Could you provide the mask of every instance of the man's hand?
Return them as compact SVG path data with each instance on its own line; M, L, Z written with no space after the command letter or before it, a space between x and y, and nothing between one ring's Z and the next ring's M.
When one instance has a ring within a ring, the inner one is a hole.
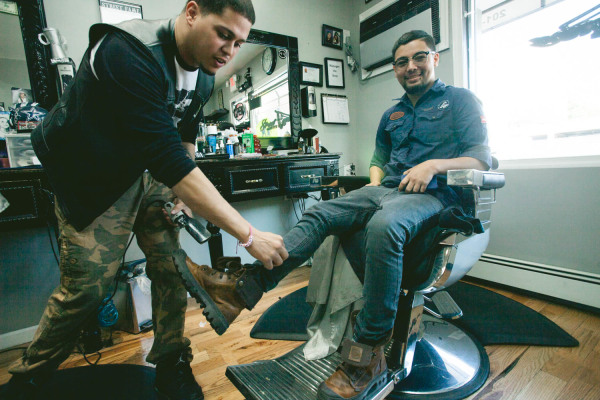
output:
M183 210L184 213L191 218L193 218L192 212L190 208L181 200L179 198L175 198L173 202L175 206L173 208L171 212L172 216L178 213L179 211ZM167 213L163 207L162 211L165 216L166 220L173 226L177 226L171 219L171 218Z
M283 239L281 236L273 233L260 231L254 228L252 231L253 235L253 239L252 244L248 247L246 249L252 256L262 262L265 268L271 270L274 266L278 266L282 264L284 260L288 258L288 253L284 246Z
M398 188L401 192L403 190L408 193L424 193L428 185L438 170L433 160L428 160L404 172L404 177L400 183Z
M380 186L381 184L381 182L371 182L365 185L366 186Z

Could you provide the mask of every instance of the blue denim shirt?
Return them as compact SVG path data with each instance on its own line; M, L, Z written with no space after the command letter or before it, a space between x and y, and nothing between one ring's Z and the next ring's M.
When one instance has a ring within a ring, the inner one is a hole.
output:
M398 186L404 171L430 159L448 159L460 157L470 157L480 160L489 168L492 164L488 143L486 123L480 101L469 90L446 85L438 79L429 91L422 96L414 107L406 94L402 97L398 103L386 111L381 118L376 137L376 145L370 166L376 166L382 169L385 174L381 184L388 187ZM447 192L445 184L445 176L436 176L433 181L429 191L447 205L454 200L452 193Z

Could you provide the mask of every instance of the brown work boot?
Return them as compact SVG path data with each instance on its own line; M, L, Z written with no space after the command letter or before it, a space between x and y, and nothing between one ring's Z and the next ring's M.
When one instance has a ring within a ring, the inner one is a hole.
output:
M197 265L189 258L183 250L179 249L173 253L174 264L183 281L185 287L188 291L204 309L203 313L213 328L219 335L223 334L244 308L252 309L262 296L263 290L257 279L256 268L253 264L242 265L238 258L224 257L219 260L214 268L204 265Z
M318 400L360 400L368 398L381 390L389 380L386 361L384 353L385 343L372 346L355 342L349 339L345 339L342 346L342 363L330 377L319 386L318 393Z

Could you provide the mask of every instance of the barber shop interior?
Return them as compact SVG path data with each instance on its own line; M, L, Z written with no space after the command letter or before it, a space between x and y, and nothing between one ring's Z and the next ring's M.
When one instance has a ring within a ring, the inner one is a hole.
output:
M589 0L0 0L0 400L74 399L265 400L600 400L600 78L600 1Z

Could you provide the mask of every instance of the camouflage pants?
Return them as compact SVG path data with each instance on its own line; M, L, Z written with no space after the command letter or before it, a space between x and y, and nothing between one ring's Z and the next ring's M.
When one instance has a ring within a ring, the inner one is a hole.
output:
M152 314L154 334L153 346L146 360L153 363L169 353L180 350L190 345L190 341L183 336L187 294L176 271L171 258L172 252L179 247L179 230L168 224L161 210L163 203L174 199L172 191L145 172L131 188L105 212L83 230L78 232L66 222L60 210L56 207L60 233L60 284L50 297L33 340L23 357L12 365L9 372L16 374L55 369L69 356L77 341L82 325L91 314L96 312L105 297L119 267L131 233L135 233L138 244L146 256L146 272L152 283Z

